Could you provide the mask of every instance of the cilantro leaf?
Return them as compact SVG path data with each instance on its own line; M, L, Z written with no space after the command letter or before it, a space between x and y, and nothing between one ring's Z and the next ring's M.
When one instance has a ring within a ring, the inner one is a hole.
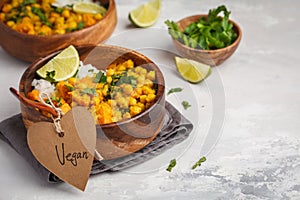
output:
M81 23L80 21L77 25L77 30L80 30L84 28L85 24L82 20Z
M170 162L170 163L166 170L170 172L172 171L172 170L176 165L176 159L172 159Z
M22 4L21 2L21 6L26 6L27 5L36 3L36 0L24 0Z
M101 71L99 71L96 75L96 76L93 82L96 83L106 83L107 78L103 72Z
M96 89L94 88L84 88L84 89L80 91L81 96L82 95L86 94L90 95L97 96Z
M186 101L182 101L182 105L186 111L189 107L191 107L191 105L189 104L190 103Z
M128 76L127 72L123 72L122 74L117 74L112 76L113 81L112 82L113 87L115 85L128 84L133 85L131 86L136 87L137 83L137 78L136 78L133 76Z
M31 7L31 9L32 13L36 14L38 16L42 23L50 27L54 26L52 24L52 22L51 24L48 20L48 18L45 14L41 8L33 7Z
M176 88L172 88L168 91L167 95L177 92L180 92L184 89L182 88L178 88L180 87Z
M56 71L54 70L52 71L48 71L46 72L46 76L45 80L49 81L50 82L56 82L54 78L54 77L56 73Z
M69 89L69 91L74 91L74 87L70 85L65 84L63 85Z
M202 163L206 161L206 157L203 156L203 157L198 160L192 167L193 170L199 166L201 166Z

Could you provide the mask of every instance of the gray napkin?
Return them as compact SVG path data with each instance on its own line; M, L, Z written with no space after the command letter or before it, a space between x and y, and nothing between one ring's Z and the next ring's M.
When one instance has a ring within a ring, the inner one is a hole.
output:
M160 154L164 151L181 142L188 137L193 128L192 123L179 113L170 103L166 102L166 108L167 112L162 129L155 139L144 148L127 156L110 160L94 161L90 175L93 175L108 171L118 171L136 165L152 158ZM27 132L23 123L21 114L18 114L5 120L0 123L0 138L7 143L26 160L28 161L41 177L49 182L61 182L61 180L52 173L50 172L39 163L32 154L27 144Z

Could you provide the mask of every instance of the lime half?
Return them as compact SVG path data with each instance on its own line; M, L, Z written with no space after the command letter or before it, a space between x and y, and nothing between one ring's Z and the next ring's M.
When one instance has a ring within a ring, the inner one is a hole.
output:
M49 78L54 81L60 81L65 80L72 77L77 71L78 69L80 60L79 55L75 47L71 45L70 46L66 48L49 61L37 71L37 74L41 77L49 80ZM51 77L48 76L51 75Z
M145 28L148 27L152 26L157 20L159 16L161 3L161 0L151 0L146 3L141 5L135 9L129 12L129 20L137 27Z
M73 10L78 13L84 13L95 14L99 13L103 15L106 13L106 9L102 6L98 4L89 2L78 2L73 5Z
M175 61L177 69L180 75L186 80L193 83L197 83L200 82L206 78L211 72L211 67L208 65L192 60L185 58L175 57Z

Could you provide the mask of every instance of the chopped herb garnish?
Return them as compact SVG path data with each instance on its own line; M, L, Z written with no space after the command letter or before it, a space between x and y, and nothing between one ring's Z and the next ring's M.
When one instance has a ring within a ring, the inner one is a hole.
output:
M85 24L82 20L81 23L80 21L77 25L77 30L80 30L84 28Z
M51 6L54 10L54 11L58 13L62 13L64 9L64 7L59 7L52 5Z
M94 69L89 69L88 72L93 73L94 71Z
M170 172L172 171L172 170L176 165L176 159L172 159L170 162L170 163L167 169L166 170Z
M48 23L48 19L47 17L43 12L41 8L33 7L31 7L31 11L39 17L42 23L50 27L54 26L49 22Z
M116 74L112 75L112 79L115 80L117 80L121 78L124 73L120 74Z
M101 71L99 71L96 75L95 80L94 78L94 83L106 83L107 76L106 78L105 74Z
M48 71L46 72L46 76L45 80L49 81L50 82L55 82L55 81L54 77L56 73L54 69L53 71Z
M180 92L184 89L182 88L172 88L168 91L167 95L172 94L170 93Z
M189 107L191 107L191 105L189 104L190 103L186 101L182 101L182 105L186 111Z
M60 101L60 98L53 96L51 96L51 100L58 102Z
M65 84L64 86L66 87L71 91L75 90L74 89L74 87L70 85Z
M119 74L112 76L113 82L112 80L112 85L130 84L131 85L134 87L136 87L137 83L137 79L133 76L128 76L127 72L123 72L122 74Z
M96 89L94 88L84 88L84 89L79 92L83 95L84 94L86 94L96 96L97 96Z
M36 3L36 0L24 0L22 4L21 2L21 6L25 6L29 4L33 4Z
M206 157L203 156L203 157L198 160L192 167L192 169L194 169L198 167L199 165L200 167L202 163L206 161Z

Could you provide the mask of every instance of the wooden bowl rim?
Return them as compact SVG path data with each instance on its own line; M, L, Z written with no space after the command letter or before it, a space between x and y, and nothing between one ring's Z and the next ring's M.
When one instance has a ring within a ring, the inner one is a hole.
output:
M193 51L200 53L216 53L220 52L225 51L239 44L242 36L242 31L239 25L234 21L230 19L229 20L237 30L238 37L236 39L232 44L226 47L218 49L210 50L196 49L185 45L177 40L173 38L172 38L175 43L179 46L188 50ZM176 22L178 23L176 24L180 23L185 20L192 18L198 19L201 17L208 17L208 15L206 14L197 14L199 15L194 15L183 18Z
M106 124L96 124L96 126L99 126L103 128L108 128L125 124L129 123L138 119L142 116L147 114L153 110L155 106L156 105L164 98L165 88L165 80L163 74L157 65L150 59L146 56L134 50L118 46L113 45L101 44L94 45L92 44L87 44L83 45L73 46L77 49L91 48L95 48L99 47L111 49L117 49L125 52L126 53L132 53L138 56L143 59L146 63L150 63L155 69L155 71L159 74L158 76L157 83L158 87L157 92L154 103L148 108L141 113L135 116L128 119L116 122L114 122ZM20 93L24 93L25 98L27 98L27 96L24 92L24 85L20 85L26 81L25 79L30 73L31 75L30 69L35 68L36 65L38 65L46 60L48 60L56 55L63 50L59 50L52 53L47 56L39 58L31 64L26 69L21 77L19 87Z
M62 34L46 35L32 35L25 33L17 31L9 27L1 21L0 22L0 26L2 26L5 30L11 34L21 37L22 37L25 39L29 38L30 39L35 38L44 39L44 38L46 39L50 37L56 39L54 38L67 37L71 37L74 35L80 34L80 33L88 31L91 29L92 29L100 23L104 21L110 15L111 15L116 8L115 4L115 0L107 0L109 1L109 5L105 16L99 21L95 24L91 26L72 32Z

